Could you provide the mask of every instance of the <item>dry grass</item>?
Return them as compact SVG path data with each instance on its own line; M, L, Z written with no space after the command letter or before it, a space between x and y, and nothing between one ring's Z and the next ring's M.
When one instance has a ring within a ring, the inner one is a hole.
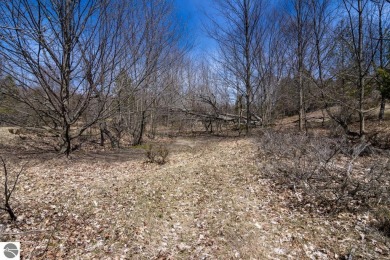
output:
M0 237L1 241L18 240L22 241L23 259L338 259L354 250L356 258L369 259L386 259L389 255L389 242L371 227L372 216L368 214L341 214L334 216L322 216L291 207L287 198L293 194L288 191L280 191L264 178L259 170L264 166L258 159L257 146L253 139L235 138L200 137L196 138L181 138L169 145L170 154L168 162L164 165L148 164L138 152L127 151L128 159L121 155L75 158L71 160L56 158L44 161L30 161L30 167L22 178L13 202L19 218L15 223L9 223L6 213L0 215Z
M13 127L0 127L0 143L2 144L12 142L15 140L17 140L18 136L9 132L12 131L12 130L17 128Z

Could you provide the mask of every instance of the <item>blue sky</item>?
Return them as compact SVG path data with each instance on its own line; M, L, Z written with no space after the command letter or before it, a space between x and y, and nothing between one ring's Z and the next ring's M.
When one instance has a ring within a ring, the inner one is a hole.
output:
M207 23L207 18L203 12L210 10L212 1L208 0L174 0L175 2L178 14L183 20L183 21L187 23L189 36L194 41L195 45L193 51L194 55L203 54L214 51L217 45L212 40L207 37L203 29L203 23Z

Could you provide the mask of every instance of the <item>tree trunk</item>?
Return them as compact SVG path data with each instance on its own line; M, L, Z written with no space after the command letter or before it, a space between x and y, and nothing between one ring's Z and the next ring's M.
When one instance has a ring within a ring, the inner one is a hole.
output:
M383 95L381 99L381 104L379 114L379 119L380 121L384 120L384 116L386 101L386 99Z
M383 29L382 20L383 14L384 2L380 3L378 3L378 19L379 41L379 50L380 68L383 69L385 64L384 59L385 53L384 48ZM385 104L386 100L384 96L382 94L381 99L381 104L379 113L378 118L380 121L384 120Z
M360 126L359 133L361 138L364 139L365 133L365 125L364 104L365 90L364 71L363 64L364 66L363 55L363 46L364 48L363 41L363 5L362 0L358 0L359 23L358 29L359 31L358 54L359 76L359 86L360 90L359 105L359 112Z
M299 130L302 131L303 131L304 125L304 105L303 88L302 77L302 73L300 70L299 75Z
M242 116L242 99L240 99L239 110L238 126L239 136L241 136L242 128L241 130Z
M104 146L105 144L105 140L104 133L101 126L100 127L100 146Z
M145 117L146 111L142 111L140 120L139 125L133 133L133 137L132 144L134 146L142 144L143 134L144 134L145 122Z
M16 217L9 203L10 198L13 190L13 188L10 190L8 187L8 172L6 164L3 158L1 156L0 158L4 171L4 178L5 176L4 183L4 208L2 208L0 209L7 211L12 221L16 221ZM14 184L15 186L18 180L18 175L16 179Z
M107 128L107 124L104 122L103 121L100 125L101 141L103 140L103 146L104 144L104 135L105 135L110 139L111 147L114 148L119 148L119 141Z
M155 118L157 118L157 114L155 117L154 113L156 113L155 111L155 107L153 106L150 113L150 135L149 135L151 139L154 139L156 135L156 130L157 126L156 125Z
M246 127L246 134L248 134L250 130L251 112L250 110L251 106L252 88L251 79L252 71L251 64L252 66L251 59L251 54L250 47L251 49L250 30L250 21L249 12L250 4L248 1L244 0L244 8L245 30L245 59L246 65L245 63L246 69L245 81L246 89L246 114L247 118Z
M304 125L304 109L303 78L303 36L302 7L302 0L298 0L297 7L297 15L298 37L298 44L297 48L298 48L297 52L298 56L298 68L299 100L299 131L303 131Z
M66 124L63 127L62 140L63 138L62 144L59 151L60 153L64 153L67 157L70 155L71 151L71 142L70 129L70 125Z
M246 115L247 119L246 124L246 134L248 134L250 130L250 124L251 120L250 107L249 99L250 99L249 95L246 95L247 102L246 107Z
M5 206L5 208L10 217L12 221L15 221L17 218L8 202L9 201L6 201Z

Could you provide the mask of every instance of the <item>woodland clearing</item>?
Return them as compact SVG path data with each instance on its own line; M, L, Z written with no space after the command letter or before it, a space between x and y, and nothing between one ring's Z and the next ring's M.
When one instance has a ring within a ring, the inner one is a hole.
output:
M145 162L144 146L100 153L78 152L70 159L33 154L19 155L18 163L10 164L11 168L17 168L28 159L28 166L22 176L11 202L18 217L17 222L10 222L7 215L2 212L0 231L2 241L21 241L23 259L30 259L335 259L343 259L351 255L359 259L385 259L389 257L390 240L375 228L375 217L369 212L326 214L306 210L292 204L290 198L294 196L294 191L278 188L275 183L263 176L261 170L266 162L259 157L256 134L251 137L219 137L207 135L192 137L160 138L158 142L167 145L170 152L167 163L162 165Z

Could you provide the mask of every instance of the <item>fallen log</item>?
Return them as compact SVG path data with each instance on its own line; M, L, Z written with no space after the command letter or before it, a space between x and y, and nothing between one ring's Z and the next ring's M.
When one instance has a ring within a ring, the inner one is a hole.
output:
M244 125L247 121L247 119L245 116L241 116L232 114L224 113L203 113L185 109L173 109L176 111L182 112L188 115L192 115L199 118L203 121L203 120L212 121L217 121L232 122L236 123L240 122ZM256 125L261 124L262 121L261 118L255 115L251 115L255 118L250 119L250 124L252 125Z

